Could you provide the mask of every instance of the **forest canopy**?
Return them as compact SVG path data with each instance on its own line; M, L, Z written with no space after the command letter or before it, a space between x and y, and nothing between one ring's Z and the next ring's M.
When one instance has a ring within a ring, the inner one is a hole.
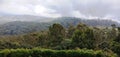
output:
M84 24L80 23L76 26L72 26L71 24L68 28L63 27L61 24L56 23L52 25L50 25L48 30L46 30L39 32L35 32L27 34L22 35L10 36L2 36L0 39L0 47L1 51L3 49L14 49L23 48L27 49L40 48L56 50L73 50L84 49L97 50L101 50L105 52L106 52L107 55L112 56L112 54L117 54L119 57L120 49L120 37L119 39L120 33L120 28L113 24L113 25L110 26L112 27L98 27L88 26Z

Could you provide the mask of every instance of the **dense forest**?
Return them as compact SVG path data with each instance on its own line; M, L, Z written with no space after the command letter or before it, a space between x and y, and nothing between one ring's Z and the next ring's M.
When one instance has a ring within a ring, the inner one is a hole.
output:
M48 29L38 32L34 32L27 34L20 35L6 36L1 36L0 39L0 50L1 48L0 55L2 57L35 57L120 57L120 27L118 27L114 24L110 25L112 26L107 27L89 26L85 24L81 23L80 23L75 26L71 24L67 28L57 23L52 24L54 25L50 25Z

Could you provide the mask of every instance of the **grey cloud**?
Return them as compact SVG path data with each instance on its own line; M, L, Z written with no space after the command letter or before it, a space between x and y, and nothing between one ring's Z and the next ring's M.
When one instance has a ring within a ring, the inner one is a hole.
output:
M5 12L17 14L23 14L38 15L42 15L43 13L43 16L54 16L52 15L57 16L68 16L73 17L77 15L78 16L80 15L81 18L83 16L86 17L84 16L88 17L90 16L103 18L110 15L116 18L117 19L119 19L120 18L120 14L119 10L120 10L119 4L120 6L120 1L118 0L3 0L5 1L1 0L0 1L3 1L0 4L0 9L1 7L0 11ZM39 6L37 5L43 6L37 10L41 10L39 11L43 10L44 12L41 13L40 11L39 14L34 11L36 6ZM47 10L48 9L50 10Z

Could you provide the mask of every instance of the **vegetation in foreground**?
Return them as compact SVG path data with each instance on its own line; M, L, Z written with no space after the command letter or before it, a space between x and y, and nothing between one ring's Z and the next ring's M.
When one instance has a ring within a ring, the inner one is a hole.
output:
M34 55L33 53L34 53L32 48L38 47L39 48L53 49L51 50L46 52L46 50L41 52L41 50L38 49L38 51L36 50L35 54L38 54L44 55L44 53L45 51L45 54L47 56L46 54L50 54L49 55L48 57L53 55L54 56L53 54L61 56L60 55L62 52L63 56L61 55L63 57L68 55L68 54L73 57L81 57L79 56L86 57L99 57L99 56L95 55L98 53L96 53L97 51L84 50L84 52L81 52L81 50L85 48L87 49L96 50L103 50L100 52L100 57L109 57L111 56L116 57L120 57L119 52L120 54L120 28L115 26L114 24L110 27L94 27L88 26L84 24L79 24L76 26L75 27L73 26L72 25L67 28L64 28L62 25L58 24L53 24L53 25L49 27L49 30L38 32L28 34L24 35L14 36L1 36L0 41L0 49L3 51L0 51L1 56L3 57L5 56L10 57L15 57L17 54L17 57L22 54L24 54L24 55L21 56L24 57L29 56L25 54L29 54L31 54L30 53ZM118 56L111 55L115 53L118 54L116 55ZM79 51L75 50L73 49L80 49ZM18 48L25 48L19 50ZM9 49L7 50L2 50L4 49ZM71 50L72 51L74 52L72 54ZM105 55L107 56L103 56L104 55ZM69 51L70 49L71 51ZM68 53L70 52L70 54ZM86 53L87 52L89 53ZM107 52L107 55L106 54Z
M83 49L81 50L57 50L43 49L6 49L1 51L0 52L0 57L116 57L116 55L114 54L109 54L109 56L107 52L100 51L102 50L96 51Z

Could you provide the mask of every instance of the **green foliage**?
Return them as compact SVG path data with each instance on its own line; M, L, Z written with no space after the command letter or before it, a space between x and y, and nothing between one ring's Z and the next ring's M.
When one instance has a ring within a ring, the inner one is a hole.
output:
M58 24L53 24L53 25L49 27L50 34L54 36L61 35L63 36L65 31L64 27L62 25Z
M56 24L58 23L51 25L49 28L49 30L42 31L40 32L35 32L23 35L7 36L0 36L0 49L7 49L7 50L1 51L0 54L3 57L3 55L6 56L14 56L12 57L18 56L18 57L22 56L24 57L24 55L30 57L43 57L41 56L47 57L46 55L50 55L48 57L52 56L53 57L58 57L57 55L61 56L62 57L69 57L73 56L75 57L80 55L80 56L84 57L87 56L89 57L90 54L91 57L91 54L94 55L94 52L88 51L91 53L86 53L86 49L84 52L84 50L82 51L80 50L80 53L76 51L72 50L74 49L84 49L84 48L96 50L100 50L104 50L105 55L104 56L100 55L104 53L101 51L99 52L101 53L96 54L96 57L102 57L111 56L114 52L120 56L119 54L120 52L120 28L114 27L115 26L111 27L94 27L88 26L84 24L79 24L75 27L76 26L71 26L67 28L65 28L60 24ZM50 49L54 49L52 51L50 50L35 50L31 48L35 48L34 47ZM20 49L18 54L18 49L17 48L24 48L27 50L24 50L26 51ZM17 50L11 50L11 47L13 49L17 49ZM26 49L26 48L30 48L28 49ZM33 50L28 50L31 49ZM6 52L8 53L3 53ZM68 54L70 55L65 55ZM89 55L85 55L87 54L88 54ZM8 50L9 48L10 50ZM58 51L59 50L61 51ZM71 51L68 51L69 50ZM85 53L83 54L82 53ZM14 55L15 54L17 55ZM19 55L20 54L22 55ZM33 55L30 55L31 54ZM34 55L35 54L37 55ZM62 56L63 55L65 56Z
M87 50L55 50L41 49L8 49L0 51L0 57L112 57L112 56L115 57L113 53L111 56L106 56L105 55L103 51L99 51Z
M94 43L93 30L89 28L84 25L81 25L81 24L77 26L77 29L74 33L72 37L73 46L74 45L77 47L83 48L87 48L90 49L94 47Z
M120 32L118 35L114 40L111 45L111 50L112 50L120 56L119 52L120 54Z
M120 56L119 52L120 54L120 43L116 42L113 42L111 49Z
M53 45L58 45L60 42L61 44L61 42L64 38L65 34L65 30L63 26L59 24L53 24L53 25L49 27L49 31L51 40L50 39L51 43L50 45L55 46Z

